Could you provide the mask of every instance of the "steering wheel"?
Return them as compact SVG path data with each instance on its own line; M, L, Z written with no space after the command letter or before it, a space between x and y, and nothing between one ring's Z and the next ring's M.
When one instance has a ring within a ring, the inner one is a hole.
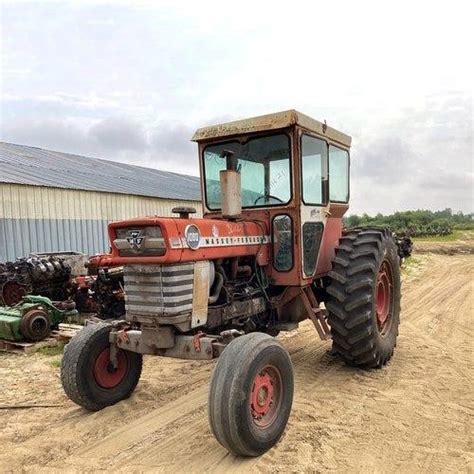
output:
M254 204L257 204L258 201L263 198L269 198L276 199L274 200L281 202L279 203L284 203L284 201L278 197L275 196L270 194L266 194L268 195L261 195L255 199Z

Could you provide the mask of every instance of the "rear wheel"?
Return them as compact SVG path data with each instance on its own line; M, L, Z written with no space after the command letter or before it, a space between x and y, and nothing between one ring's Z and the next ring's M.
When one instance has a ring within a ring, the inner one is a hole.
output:
M66 345L61 368L61 379L64 390L71 400L89 410L96 411L116 403L121 400L128 398L135 388L140 378L142 366L142 355L128 351L117 349L117 367L113 366L110 360L110 349L109 334L111 329L109 325L99 323L85 327Z
M327 309L334 349L348 364L367 367L382 367L393 355L398 333L400 306L400 273L397 247L389 229L371 228L351 230L345 233L341 239L333 263L333 269L329 274L331 283L327 291L329 295Z
M230 452L239 456L258 456L269 450L277 443L284 431L290 414L293 397L293 371L291 361L287 351L269 335L261 333L253 333L238 338L231 342L220 357L212 377L209 398L209 419L212 430L218 441Z

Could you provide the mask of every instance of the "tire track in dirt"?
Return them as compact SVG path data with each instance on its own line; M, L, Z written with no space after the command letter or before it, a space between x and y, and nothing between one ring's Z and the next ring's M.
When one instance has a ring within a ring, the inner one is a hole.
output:
M183 472L212 471L290 472L313 471L465 471L472 460L472 423L474 412L472 400L472 320L474 255L451 256L433 255L428 257L418 274L408 278L403 287L401 330L395 357L381 370L364 371L347 367L327 353L330 343L320 341L309 321L302 324L300 330L279 338L292 355L295 371L295 399L287 430L276 448L257 459L239 459L227 453L212 436L208 427L206 403L209 377L213 365L160 359L150 360L136 394L128 400L92 415L80 409L68 409L69 415L49 424L47 434L36 434L22 442L20 459L26 470L51 469ZM42 456L25 453L45 448L56 437L59 445Z
M74 464L77 460L76 456L87 461L87 465L96 464L99 460L111 463L114 467L135 462L138 458L142 467L152 465L164 468L172 465L177 456L180 460L180 467L192 466L196 459L202 459L201 469L216 468L226 457L231 457L214 439L209 431L206 406L207 402L208 388L206 384L199 388L163 407L158 408L111 434L94 445L80 451L74 455ZM287 346L295 364L310 364L317 368L312 377L327 376L327 371L319 368L316 360L327 352L330 344L320 345L313 327L309 326L285 339L291 342ZM309 336L316 342L314 351L305 351ZM159 451L149 449L151 445L160 445ZM167 461L164 452L174 452ZM214 449L209 450L209 445L214 445ZM191 453L190 459L185 457Z

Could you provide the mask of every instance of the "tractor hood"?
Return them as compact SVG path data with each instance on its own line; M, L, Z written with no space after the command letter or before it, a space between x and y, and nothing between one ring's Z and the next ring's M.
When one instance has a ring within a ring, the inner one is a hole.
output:
M235 221L215 219L168 218L156 217L141 218L121 221L111 223L108 230L111 247L111 254L97 256L94 263L100 266L108 266L123 265L128 263L147 264L156 264L185 262L201 260L212 260L222 258L252 255L256 256L260 264L264 266L268 261L269 246L270 240L266 225L262 222L241 220Z

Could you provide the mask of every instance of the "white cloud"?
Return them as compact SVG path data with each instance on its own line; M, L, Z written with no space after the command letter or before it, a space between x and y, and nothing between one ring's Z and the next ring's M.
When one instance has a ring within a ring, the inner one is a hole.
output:
M472 172L472 85L474 81L470 47L472 43L471 8L469 1L437 2L374 2L370 1L298 2L241 1L238 6L210 1L197 2L141 1L6 2L2 10L2 95L0 124L2 139L197 174L196 146L188 142L194 128L211 123L295 107L354 136L353 161L353 210L374 212L417 207L448 207L472 210L465 184L448 192L437 192L444 182L438 180L439 174L470 177Z

